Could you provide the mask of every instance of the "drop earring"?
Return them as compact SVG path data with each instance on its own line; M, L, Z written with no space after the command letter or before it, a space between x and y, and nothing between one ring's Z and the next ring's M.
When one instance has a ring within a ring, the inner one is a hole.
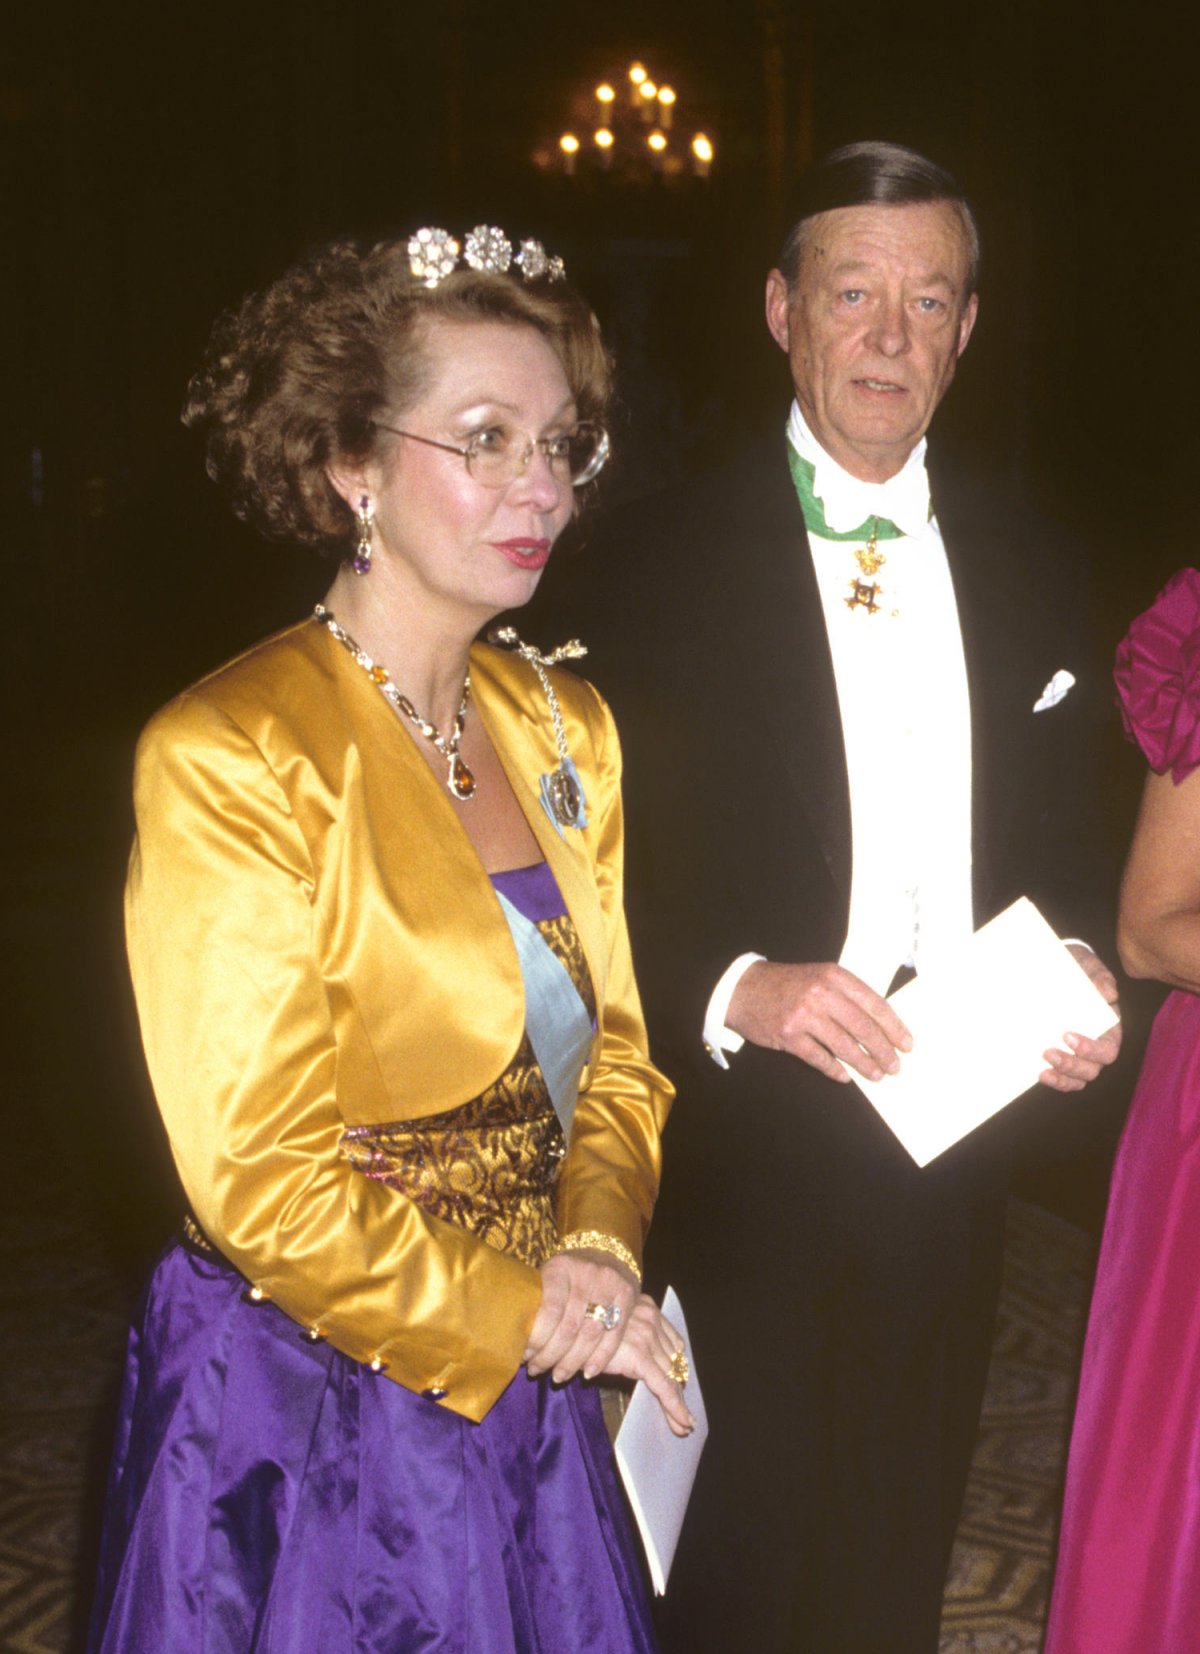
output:
M355 514L357 537L351 566L357 575L367 575L371 569L373 522L374 511L368 496L364 494L361 498L358 510Z

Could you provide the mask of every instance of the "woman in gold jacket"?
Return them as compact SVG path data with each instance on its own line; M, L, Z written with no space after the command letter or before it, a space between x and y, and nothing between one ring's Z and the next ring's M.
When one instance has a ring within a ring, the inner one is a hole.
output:
M660 1132L672 1092L649 1060L623 916L620 757L610 715L595 691L509 637L512 652L472 641L494 615L527 601L578 496L604 463L608 364L592 318L539 245L481 226L464 243L433 229L362 254L343 244L318 255L220 321L185 409L237 511L269 533L338 550L341 565L314 616L251 650L181 695L154 718L139 744L126 930L145 1053L191 1213L154 1275L131 1344L90 1647L106 1654L155 1646L180 1654L395 1654L409 1650L649 1652L654 1641L594 1385L601 1372L645 1379L677 1433L688 1430L677 1336L640 1288L640 1255L658 1186Z

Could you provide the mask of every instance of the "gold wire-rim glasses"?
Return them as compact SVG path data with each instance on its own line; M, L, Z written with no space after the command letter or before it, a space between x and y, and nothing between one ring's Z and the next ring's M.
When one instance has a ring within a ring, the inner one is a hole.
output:
M526 471L536 449L541 449L552 471L564 461L571 467L571 446L582 436L591 439L591 449L578 474L570 474L571 487L579 488L594 480L607 462L611 451L610 439L604 427L594 422L582 422L570 431L553 436L536 438L526 433L510 433L525 437L524 448L519 451L512 440L497 448L482 446L484 440L491 432L504 427L491 426L472 435L464 447L433 439L374 420L376 428L461 457L473 479L488 487L504 487Z

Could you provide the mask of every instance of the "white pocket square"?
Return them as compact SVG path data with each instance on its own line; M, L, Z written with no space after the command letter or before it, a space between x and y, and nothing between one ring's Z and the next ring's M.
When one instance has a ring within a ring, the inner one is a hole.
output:
M1076 682L1075 676L1067 669L1059 669L1054 674L1033 707L1035 713L1049 709L1062 701Z

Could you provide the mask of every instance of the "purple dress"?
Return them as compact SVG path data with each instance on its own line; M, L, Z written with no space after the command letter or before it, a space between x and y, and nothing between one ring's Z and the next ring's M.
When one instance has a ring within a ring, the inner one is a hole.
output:
M168 1247L155 1272L130 1339L89 1650L97 1654L386 1654L654 1654L648 1604L596 1389L577 1379L563 1386L519 1372L481 1423L470 1422L305 1335L273 1303L258 1300L194 1226ZM551 1194L563 1136L527 1035L511 1064L483 1096L444 1115L348 1134L342 1148L362 1174L388 1180L443 1219L470 1227L485 1242L538 1262L553 1241ZM545 863L492 880L565 966L586 1008L594 1013L586 967L550 869Z
M1187 1654L1200 1648L1200 995L1178 990L1169 995L1156 1019L1116 1160L1087 1336L1070 1453L1061 1542L1044 1654ZM1170 772L1178 784L1200 765L1200 573L1189 568L1174 576L1150 610L1136 620L1117 654L1116 678L1127 728L1157 773Z

